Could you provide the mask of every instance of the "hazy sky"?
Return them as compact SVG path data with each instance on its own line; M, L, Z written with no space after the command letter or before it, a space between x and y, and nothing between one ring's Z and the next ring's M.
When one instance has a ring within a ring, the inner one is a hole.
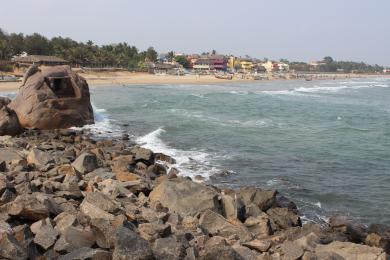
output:
M361 61L390 66L390 0L228 0L73 0L60 1L54 0L13 0L0 2L0 27L9 32L21 32L27 34L38 32L48 37L65 36L80 41L91 40L99 44L113 43L125 41L143 50L152 45L160 52L175 50L179 52L194 53L215 49L220 53L240 55L248 55L259 58L284 58L307 61L316 60L328 55L338 59Z

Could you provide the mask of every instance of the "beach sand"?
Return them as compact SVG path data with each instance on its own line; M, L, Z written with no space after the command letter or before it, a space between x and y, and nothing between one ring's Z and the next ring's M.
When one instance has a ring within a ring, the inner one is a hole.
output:
M238 82L259 82L249 79L242 79L234 77L232 80L223 79L219 79L212 75L187 75L183 76L167 75L158 75L146 73L137 73L125 71L109 72L83 72L76 69L76 72L85 78L90 86L119 86L130 85L173 84L214 84ZM313 80L318 79L333 79L369 77L374 75L333 74L315 74ZM19 89L21 82L0 82L0 91L11 91Z

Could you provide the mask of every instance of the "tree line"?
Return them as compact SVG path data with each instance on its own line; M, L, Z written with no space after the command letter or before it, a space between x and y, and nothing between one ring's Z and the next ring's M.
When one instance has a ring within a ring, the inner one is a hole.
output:
M141 69L146 68L145 62L149 61L153 62L157 60L157 53L153 47L149 47L146 51L139 51L135 46L131 46L125 43L103 45L99 46L91 41L85 43L76 41L70 38L56 37L49 39L44 36L37 33L29 35L24 35L21 33L14 33L8 34L0 28L0 60L9 60L14 56L19 55L24 52L30 55L52 55L60 57L68 61L75 66L104 67L117 67L129 69Z
M315 66L302 62L290 62L289 64L291 69L304 72L308 71L319 72L330 72L332 73L337 72L352 73L350 72L359 73L380 73L384 71L384 67L376 64L374 65L370 65L363 62L343 61L336 61L331 56L327 56Z

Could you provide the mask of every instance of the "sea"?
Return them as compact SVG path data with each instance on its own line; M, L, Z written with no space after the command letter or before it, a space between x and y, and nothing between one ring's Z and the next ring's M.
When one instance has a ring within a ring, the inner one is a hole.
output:
M126 132L134 141L147 148L173 156L178 162L174 165L182 175L193 177L200 175L206 181L218 186L236 188L244 186L253 186L265 189L277 189L279 193L295 202L305 222L324 223L333 214L349 215L364 224L379 223L390 224L390 78L377 78L307 81L300 80L278 81L257 81L250 83L238 83L203 85L144 85L91 87L91 99L94 107L96 123L87 127L99 136L119 138Z

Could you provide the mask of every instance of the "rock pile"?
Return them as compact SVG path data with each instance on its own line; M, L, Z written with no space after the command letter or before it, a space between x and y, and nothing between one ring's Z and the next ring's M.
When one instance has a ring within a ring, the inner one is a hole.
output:
M312 224L302 224L294 203L282 201L274 190L268 191L252 187L247 187L236 190L220 188L177 176L177 170L166 168L174 159L131 144L127 141L95 140L87 133L70 130L45 131L29 130L16 137L2 137L0 151L0 259L214 259L358 259L373 260L386 259L385 251L389 252L390 227L374 225L367 229L351 222L347 218L336 216L327 228Z
M43 67L25 76L25 83L20 89L15 99L11 101L7 98L0 98L0 135L15 135L21 133L24 128L39 129L44 130L66 128L74 126L82 126L88 124L92 124L94 120L92 107L90 101L90 97L88 85L86 81L71 70L69 66L56 66L52 67Z

